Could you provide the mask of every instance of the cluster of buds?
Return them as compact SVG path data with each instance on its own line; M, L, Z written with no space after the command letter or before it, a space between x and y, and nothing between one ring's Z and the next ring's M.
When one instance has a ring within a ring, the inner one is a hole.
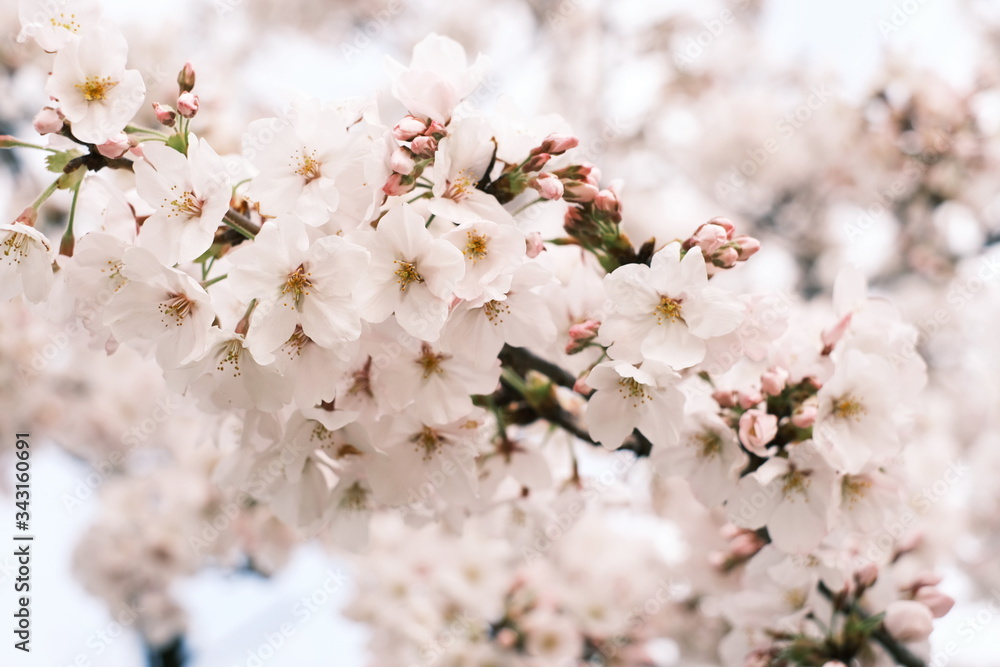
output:
M733 268L738 262L745 261L755 254L761 247L760 241L747 235L734 236L735 225L728 218L717 217L700 226L693 235L684 241L682 246L685 251L695 247L700 248L707 264L710 277L718 270Z
M577 146L580 141L574 136L551 134L543 140L541 144L530 151L528 157L519 164L507 164L500 175L491 185L489 191L502 203L507 203L523 193L529 188L535 189L543 199L556 200L564 197L564 184L557 174L543 171L552 157L560 155Z
M406 194L415 188L417 180L422 174L425 168L432 163L440 140L448 134L446 128L436 121L425 120L412 115L408 115L395 125L392 132L395 140L410 144L397 146L390 158L390 167L393 171L383 188L385 195L394 196Z
M152 105L155 117L160 124L169 127L174 127L178 116L189 119L194 117L200 108L200 98L192 92L196 81L196 75L191 63L187 62L180 71L177 78L178 90L178 97L176 101L176 109L168 105L155 102Z
M64 124L64 117L61 111L50 106L46 106L36 114L33 120L33 128L41 135L54 134L59 133L63 130Z

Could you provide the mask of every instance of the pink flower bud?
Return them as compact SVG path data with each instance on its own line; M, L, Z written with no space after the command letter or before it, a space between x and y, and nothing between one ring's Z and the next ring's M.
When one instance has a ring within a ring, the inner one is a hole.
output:
M393 171L399 174L410 175L415 167L415 161L412 152L408 149L404 147L397 147L393 152L390 158L390 166Z
M739 260L739 252L733 246L728 246L718 250L711 258L712 264L720 268L726 269L733 268Z
M786 385L789 375L788 371L780 367L774 367L764 372L761 377L761 381L762 391L769 396L777 396L783 391Z
M763 400L762 394L757 390L749 390L747 391L740 391L736 392L736 399L741 408L745 409L749 409L758 404Z
M835 661L828 661L824 663L822 667L847 667L844 662L833 660Z
M541 171L551 158L551 154L543 153L542 154L534 155L528 158L522 167L522 171L525 173L532 173Z
M811 403L805 403L794 411L791 417L791 423L798 428L810 428L815 422L818 410L816 405Z
M599 191L594 200L594 207L603 212L615 214L620 213L621 207L620 201L616 193L610 189L605 189Z
M755 534L751 532L746 532L732 539L729 546L731 553L738 558L744 559L753 556L761 549L763 545L759 537Z
M508 627L506 627L499 630L496 634L495 641L497 645L503 648L511 648L516 644L518 636L514 630Z
M717 390L712 394L712 398L718 403L720 407L725 408L731 407L735 404L733 392L724 390Z
M727 239L732 239L735 230L735 226L728 218L722 217L715 217L704 224L712 224L721 227L725 230Z
M392 134L398 141L411 141L416 137L421 135L427 130L428 122L411 115L407 115L393 128Z
M564 183L564 197L567 201L584 203L592 201L595 199L599 192L598 188L591 184L577 181L573 182Z
M574 136L551 134L545 138L540 146L532 150L531 155L535 155L541 153L548 153L552 155L559 155L579 145L579 139Z
M198 96L190 92L184 92L178 97L177 104L178 111L184 118L191 118L195 116L199 109L200 101Z
M45 107L37 113L33 120L34 129L41 135L56 133L62 129L63 125L63 118L59 111L51 107Z
M389 178L383 187L383 192L389 196L396 196L408 193L413 190L416 182L411 182L407 183L404 176L398 173L393 173Z
M600 320L591 319L586 320L586 321L572 325L569 329L569 337L574 340L591 339L596 336L601 324Z
M920 602L909 600L897 600L888 604L884 621L885 629L895 638L904 642L912 642L924 640L930 635L933 629L933 616L927 606Z
M440 138L447 135L447 128L437 121L431 121L427 127L424 133L425 136L431 136L436 138Z
M196 77L194 69L190 62L186 62L182 69L179 73L177 78L177 82L181 93L190 93L193 89L195 85Z
M861 567L855 574L858 585L867 588L873 585L878 578L879 570L877 564L870 562Z
M586 379L582 377L577 379L574 384L573 390L579 394L585 396L589 396L593 392L593 388L587 384Z
M120 157L130 148L130 144L128 136L122 132L97 147L100 154L106 158L113 159Z
M153 105L154 114L158 122L167 127L173 127L176 121L177 113L175 110L168 105L164 105L154 102Z
M438 142L436 138L425 136L419 136L414 139L411 144L411 149L416 156L423 158L432 157L436 151L438 146Z
M766 445L773 440L777 433L777 416L769 414L759 409L750 409L741 416L739 424L739 440L747 449L760 456L766 456Z
M824 354L829 354L846 332L851 322L852 314L849 313L841 319L841 320L831 327L821 332L821 340L824 346Z
M563 197L564 189L563 182L550 173L542 173L532 181L532 185L539 193L542 198L550 200L557 200Z
M526 237L526 253L529 258L537 258L545 249L543 238L539 232L531 232Z
M710 256L724 244L728 241L728 237L726 229L719 225L712 223L705 223L699 227L691 237L686 241L684 245L689 248L696 245L700 247L705 256Z
M928 607L934 618L940 618L947 614L954 606L955 600L951 597L941 592L936 588L932 586L926 586L916 591L915 600L922 603Z
M30 227L34 227L37 220L37 210L29 205L13 222L22 224Z
M762 246L758 239L744 235L734 237L733 242L738 249L739 257L739 261L745 261L758 252Z

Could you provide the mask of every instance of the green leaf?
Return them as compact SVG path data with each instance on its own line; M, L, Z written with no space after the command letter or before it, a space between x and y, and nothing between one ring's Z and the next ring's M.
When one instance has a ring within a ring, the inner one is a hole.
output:
M63 173L66 166L71 160L82 155L78 150L68 150L61 152L47 155L45 159L47 168L50 172L57 173Z

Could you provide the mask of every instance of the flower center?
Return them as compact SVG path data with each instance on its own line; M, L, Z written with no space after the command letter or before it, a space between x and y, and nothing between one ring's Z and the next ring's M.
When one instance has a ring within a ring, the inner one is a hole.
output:
M173 317L175 326L181 326L185 317L192 313L197 305L184 294L169 293L166 301L160 303L158 307L163 315L162 322L167 323L167 317Z
M340 501L339 505L340 509L350 511L364 511L369 509L369 504L368 493L356 480L351 486L346 489Z
M798 494L804 497L806 496L806 491L811 481L808 475L798 470L793 469L782 477L783 484L782 489L785 498L788 499L791 494Z
M108 268L103 268L99 270L102 272L110 272L108 278L115 283L114 291L116 292L128 281L120 272L123 265L122 261L117 261L110 259L107 260Z
M4 241L2 245L2 253L5 260L9 259L14 264L19 264L23 258L27 257L30 252L30 239L27 234L16 232L12 232Z
M78 33L81 25L75 20L77 15L71 14L67 15L63 13L59 13L57 21L57 17L52 17L49 19L52 26L58 28L62 28L74 33Z
M290 338L286 342L284 348L289 357L301 355L304 348L311 340L303 331L301 325L297 325Z
M619 392L627 399L632 399L634 408L640 404L645 402L651 398L647 385L642 384L633 378L621 378L618 383L619 385Z
M457 177L453 180L449 182L449 189L444 196L457 202L459 202L467 198L472 191L477 187L478 181L468 169L459 170Z
M485 303L482 308L489 321L496 326L501 323L503 323L504 315L510 313L510 309L505 301L492 300Z
M833 400L832 410L834 415L841 419L852 419L855 421L860 421L862 415L867 414L867 410L860 401L851 396L846 396Z
M469 258L474 264L486 257L488 253L488 238L484 235L469 230L467 233L467 243L464 252L465 256Z
M286 281L281 293L284 295L291 295L292 307L297 309L301 307L305 297L311 293L307 290L312 284L308 277L312 274L306 271L304 265L300 265L294 272L288 274ZM289 306L289 302L285 300L282 305Z
M352 376L352 384L348 391L348 395L354 395L360 393L364 393L370 397L374 397L371 387L371 375L372 357L369 356L364 366L360 369L354 372Z
M682 314L682 299L675 299L665 296L661 296L660 302L654 311L657 318L657 324L661 324L665 321L683 321Z
M203 201L195 196L193 192L189 191L184 191L179 197L169 202L169 206L173 209L173 213L167 215L169 217L176 217L184 215L191 217L200 217L202 213ZM172 189L177 189L174 185Z
M433 429L427 426L423 426L422 430L409 439L417 445L417 451L423 451L423 460L427 461L431 459L443 443L443 438Z
M240 363L241 357L244 350L240 340L234 338L227 343L219 353L217 369L220 372L225 372L227 364L232 369L233 377L237 377L241 376Z
M424 279L418 271L415 263L401 260L394 260L394 263L399 265L399 268L394 272L397 277L397 282L400 286L400 291L405 292L408 285L412 283L423 283Z
M304 149L301 152L301 156L298 162L298 167L294 172L303 177L307 184L321 177L321 171L322 163L316 159L316 152L312 151L307 154Z
M423 343L422 348L421 355L416 361L423 369L423 378L428 379L433 373L441 374L445 370L441 367L441 363L451 358L451 355L440 354L436 354L431 347L427 343Z
M841 489L842 491L842 498L849 508L853 508L860 500L864 499L872 485L870 480L857 476L845 475L842 481Z
M118 85L119 82L114 80L110 77L98 78L100 77L87 77L84 83L74 86L81 91L86 101L90 102L103 100L107 98L108 91L112 88Z
M703 459L712 459L718 457L721 453L723 446L723 440L717 432L709 430L705 430L693 437L694 442L692 443L698 450L699 457Z

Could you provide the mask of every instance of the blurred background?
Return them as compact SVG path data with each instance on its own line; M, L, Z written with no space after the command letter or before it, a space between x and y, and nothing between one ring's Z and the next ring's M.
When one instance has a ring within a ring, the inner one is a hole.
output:
M960 650L943 665L991 667L1000 661L1000 618L967 642L961 624L980 613L1000 582L997 478L999 474L997 286L970 282L1000 235L1000 4L986 1L850 0L805 3L792 0L470 0L460 3L409 0L276 3L264 0L181 0L171 3L103 0L104 13L121 25L130 43L130 66L142 71L150 99L168 98L176 73L187 59L195 65L201 102L197 128L219 152L239 153L241 133L250 120L275 114L297 95L331 99L379 92L388 120L402 111L386 93L385 56L406 62L413 44L435 31L491 58L490 74L473 102L484 109L563 115L607 180L622 178L626 230L632 239L684 237L699 223L721 214L763 241L763 251L739 275L742 290L781 290L811 297L829 293L838 267L852 262L919 327L932 378L919 446L931 454L912 460L912 475L932 479L941 466L960 459L972 471L922 518L947 575L943 587L961 602L938 626L931 643L958 642ZM124 396L102 351L65 343L21 306L5 306L0 319L0 393L3 434L29 427L34 437L36 628L34 651L13 665L144 665L149 650L134 627L145 622L119 603L133 587L152 593L146 603L160 611L142 633L167 645L151 652L155 665L179 634L192 655L191 667L253 666L254 655L273 666L366 665L368 630L338 613L352 596L354 561L289 534L271 516L246 514L234 533L287 546L247 564L237 549L202 560L171 543L170 530L197 534L217 497L204 472L214 463L213 453L191 446L199 426L176 418L156 368L123 349L110 366L148 375L147 393ZM32 44L19 44L16 2L0 6L0 132L35 140L30 118L46 103L43 88L49 60ZM27 150L0 154L0 211L11 221L48 182L41 159ZM132 433L142 445L125 450L125 465L101 466L123 442L122 432ZM41 358L43 370L27 390L19 377L24 360ZM265 659L260 650L290 617L295 627ZM0 587L9 589L14 559L0 555ZM0 483L0 506L9 507L9 474ZM316 599L315 610L300 614L304 601ZM958 303L955 287L971 287Z

